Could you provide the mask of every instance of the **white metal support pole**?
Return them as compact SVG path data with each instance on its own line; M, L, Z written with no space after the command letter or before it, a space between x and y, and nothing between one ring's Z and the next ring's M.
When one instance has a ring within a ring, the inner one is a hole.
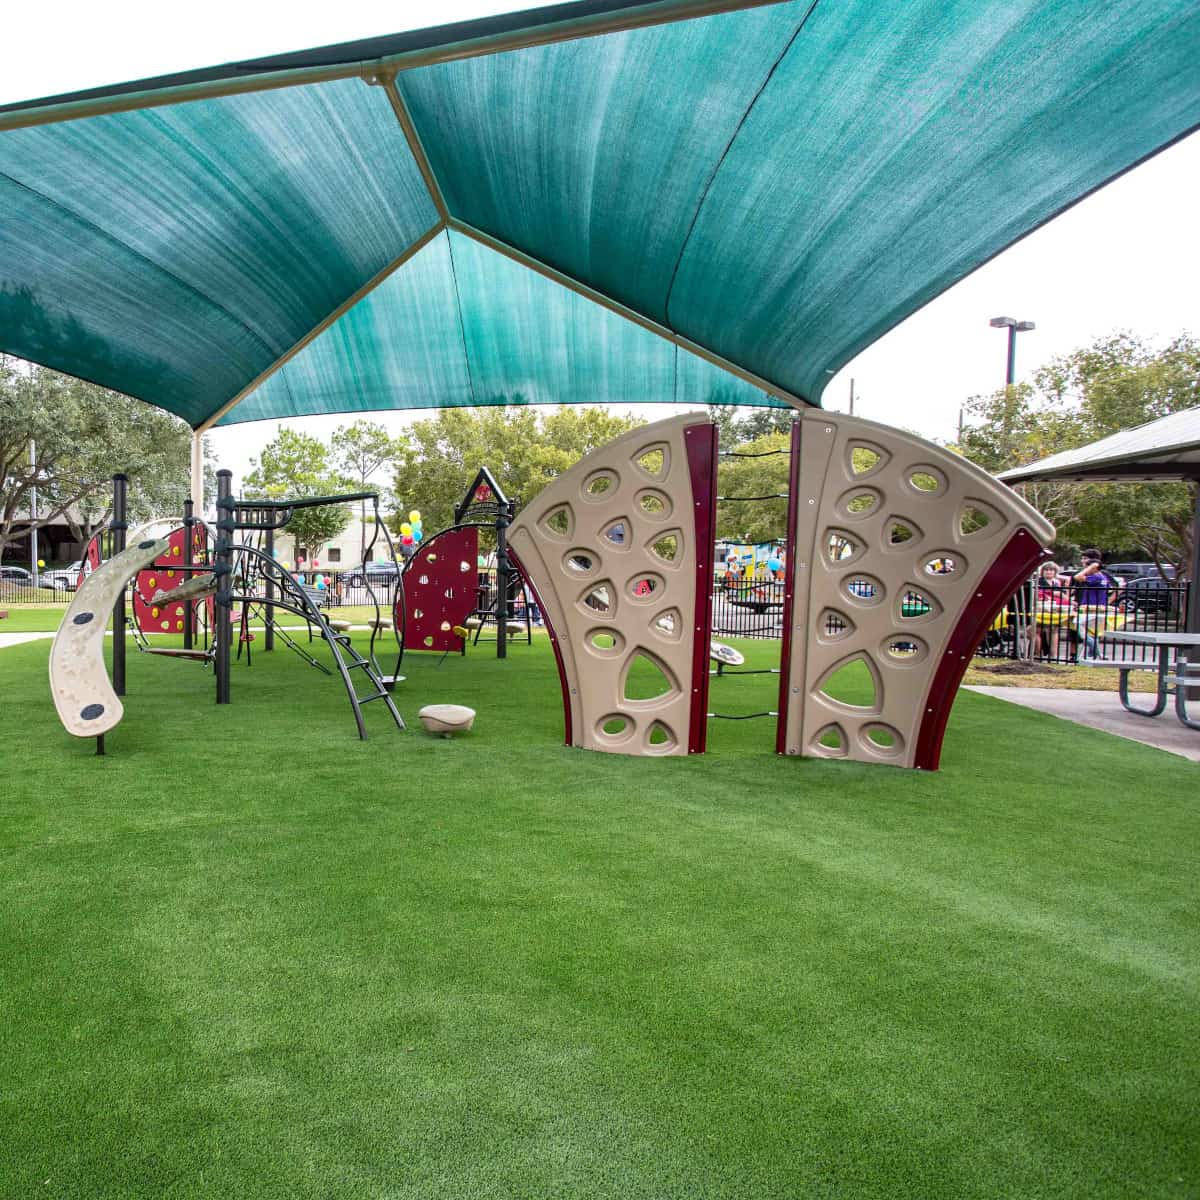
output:
M190 492L193 505L193 511L197 517L202 517L204 512L204 489L203 470L202 433L193 430L191 448L190 477Z
M38 550L36 464L36 449L34 440L30 439L29 446L30 468L33 481L30 492L30 554L31 560L30 569L35 590L39 585L38 570Z

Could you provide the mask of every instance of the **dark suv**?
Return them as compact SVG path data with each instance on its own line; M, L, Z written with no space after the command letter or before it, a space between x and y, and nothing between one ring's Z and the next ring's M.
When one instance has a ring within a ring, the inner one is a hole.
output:
M1126 581L1117 603L1119 607L1149 613L1167 613L1171 611L1173 598L1177 590L1172 583L1175 576L1175 569L1167 565L1164 569L1169 579L1164 579L1155 563L1136 562L1108 564L1105 569L1111 574Z
M347 586L354 587L360 587L369 582L373 587L378 584L390 585L394 583L400 572L400 568L396 563L378 562L360 564L352 567L344 573L342 577Z

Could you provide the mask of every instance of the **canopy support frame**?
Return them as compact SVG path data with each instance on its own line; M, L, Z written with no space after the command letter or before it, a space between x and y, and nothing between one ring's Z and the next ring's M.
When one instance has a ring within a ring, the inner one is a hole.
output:
M348 297L267 368L242 388L238 393L195 428L196 434L202 434L210 429L257 387L273 375L317 337L415 255L446 228L445 223L439 220L380 271Z
M644 5L538 23L500 33L487 33L372 59L350 57L343 61L297 67L271 66L269 58L226 64L229 75L216 78L160 77L136 81L144 89L131 92L104 88L14 107L0 106L0 131L32 127L96 116L162 107L201 99L210 99L357 77L368 79L381 72L393 72L633 30L736 11L779 4L785 0L658 0ZM343 45L346 54L354 54L355 42ZM487 18L462 25L486 24Z
M800 410L814 406L803 398L729 360L590 286L451 214L447 222L447 228L463 235L641 327L670 343L720 368L763 392Z

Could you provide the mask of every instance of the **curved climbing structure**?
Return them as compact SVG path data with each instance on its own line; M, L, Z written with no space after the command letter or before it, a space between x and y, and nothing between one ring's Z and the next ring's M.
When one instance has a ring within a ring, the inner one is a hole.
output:
M636 755L676 755L703 751L705 739L710 614L709 595L715 515L716 428L711 423L686 415L636 429L594 452L543 490L512 525L508 538L515 559L535 593L550 627L563 687L567 743L589 749Z
M125 550L93 570L80 584L55 635L49 658L49 672L52 695L60 719L68 732L77 737L99 737L116 726L123 716L123 707L110 681L104 659L105 633L116 601L136 573L168 550L168 539L146 539Z
M803 412L793 427L788 533L789 548L777 748L780 753L844 758L936 769L946 720L964 671L990 620L1040 559L1055 530L1039 513L986 473L956 455L896 429L835 413Z

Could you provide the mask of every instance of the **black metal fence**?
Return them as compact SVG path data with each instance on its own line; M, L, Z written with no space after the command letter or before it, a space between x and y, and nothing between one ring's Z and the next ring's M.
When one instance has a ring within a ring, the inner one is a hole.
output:
M45 606L64 605L69 601L74 590L73 581L69 586L50 579L41 579L37 587L26 581L0 580L0 606L7 604L23 606Z
M723 636L774 639L782 637L784 616L784 581L769 576L748 578L735 575L721 575L714 578L711 596L713 629L714 638Z
M1119 588L1100 588L1066 582L1026 583L1010 600L988 632L978 652L981 656L1044 663L1069 663L1155 662L1154 648L1109 642L1101 635L1114 630L1176 632L1186 629L1189 584L1142 578Z
M1012 597L991 626L977 652L983 657L1045 663L1104 662L1154 662L1154 649L1106 642L1100 635L1111 630L1174 632L1186 629L1189 585L1152 578L1132 580L1125 587L1103 590L1060 581L1039 586L1031 579ZM730 573L714 575L711 596L714 637L782 638L784 617L784 582L768 573L749 578ZM331 608L368 606L377 601L385 610L392 600L396 574L384 567L376 571L322 569L296 572L298 579ZM74 580L49 576L36 589L26 580L0 580L0 606L52 606L65 604L74 592ZM495 602L495 568L478 569L476 609L485 610ZM510 619L524 620L526 608L535 624L541 617L519 586L510 592Z

